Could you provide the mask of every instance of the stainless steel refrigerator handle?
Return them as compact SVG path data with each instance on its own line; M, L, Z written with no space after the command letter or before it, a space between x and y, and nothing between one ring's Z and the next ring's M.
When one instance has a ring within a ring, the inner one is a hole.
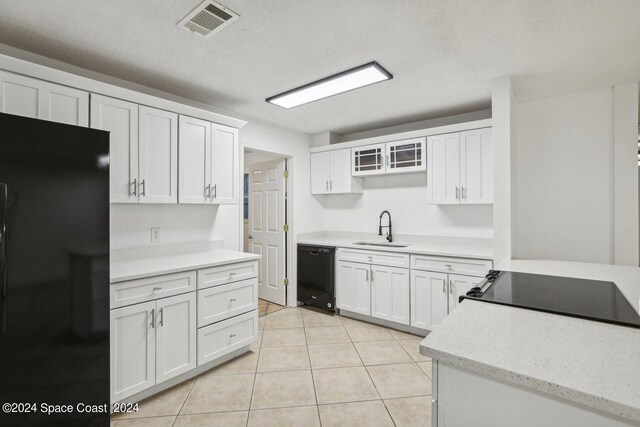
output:
M0 184L0 335L6 331L7 321L7 308L8 288L7 279L8 281L7 270L7 210L8 192L6 184Z
M151 309L151 328L155 328L155 309Z

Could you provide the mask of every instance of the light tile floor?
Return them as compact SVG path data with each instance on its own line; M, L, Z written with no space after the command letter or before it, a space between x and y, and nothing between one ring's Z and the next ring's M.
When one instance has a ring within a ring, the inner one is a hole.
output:
M250 352L142 402L138 413L112 417L111 427L174 426L302 426L373 426L431 426L431 360L419 354L418 347L421 337L339 316L333 316L303 308L286 308L275 305L270 313L266 303L265 316L259 319L259 338Z

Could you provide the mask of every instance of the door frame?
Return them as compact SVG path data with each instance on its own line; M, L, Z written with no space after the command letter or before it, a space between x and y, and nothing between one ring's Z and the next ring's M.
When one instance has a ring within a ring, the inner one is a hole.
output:
M293 268L295 257L295 240L294 236L295 226L293 223L293 201L294 197L293 190L293 157L285 154L248 147L240 140L240 163L241 167L238 194L243 194L244 159L245 153L248 150L279 157L285 161L285 169L289 174L285 182L286 201L284 210L285 214L285 222L288 226L288 231L285 235L285 277L289 279L289 285L285 287L285 302L287 306L292 307L297 306L297 294L294 289L296 275ZM244 226L243 203L238 203L239 229L239 239L240 251L244 251Z

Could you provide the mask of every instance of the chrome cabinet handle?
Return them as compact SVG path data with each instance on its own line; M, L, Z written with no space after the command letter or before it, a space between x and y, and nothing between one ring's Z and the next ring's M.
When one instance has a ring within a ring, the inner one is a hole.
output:
M213 197L214 199L217 198L217 185L216 183L213 187L213 193L214 191Z
M228 278L229 280L233 278L234 275L236 275L236 272L230 272L229 274L229 278Z
M446 267L450 270L452 270L452 265L450 264L445 264Z
M327 179L325 183L326 183L326 191L330 190L329 189L329 182Z
M205 187L204 194L205 199L210 198L210 184L209 184Z
M236 334L230 334L230 338L236 337Z
M151 312L151 328L155 328L155 309L152 309Z
M457 185L455 188L456 199L459 199L459 188Z
M369 270L367 270L366 273L366 281L369 281Z
M463 185L461 188L461 199L466 199L466 193L465 188Z
M331 192L332 190L332 180L329 180L329 188Z
M453 292L455 284L454 285L453 281L449 281L449 294L453 294L455 292Z
M132 183L129 185L133 187L133 192L130 191L130 195L136 196L137 194L137 179L134 179Z
M162 290L162 287L153 287L153 291Z
M374 273L372 269L371 271L371 280L372 284L374 280Z
M146 190L145 179L143 179L139 185L140 186L142 187L142 191L140 192L140 196L146 196Z
M230 301L230 302L234 302L237 300L235 298L231 298Z
M163 315L163 308L161 308L160 311L160 318L159 325L162 326L164 325L163 320L164 316Z

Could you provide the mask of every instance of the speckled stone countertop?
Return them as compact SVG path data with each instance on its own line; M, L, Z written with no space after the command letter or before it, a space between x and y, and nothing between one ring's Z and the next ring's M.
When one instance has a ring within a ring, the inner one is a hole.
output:
M420 343L420 353L441 362L474 371L486 376L516 384L559 397L640 423L640 329L471 300L465 300Z
M199 269L238 262L261 259L259 255L224 249L216 242L206 242L206 244L192 244L168 245L160 247L125 249L111 252L110 283L115 283L159 275Z
M425 236L394 234L392 243L408 245L403 247L362 246L353 243L360 241L387 242L384 238L371 233L333 232L299 234L297 244L303 244L340 247L345 248L425 255L445 256L480 259L493 259L493 239L487 238L432 236Z

